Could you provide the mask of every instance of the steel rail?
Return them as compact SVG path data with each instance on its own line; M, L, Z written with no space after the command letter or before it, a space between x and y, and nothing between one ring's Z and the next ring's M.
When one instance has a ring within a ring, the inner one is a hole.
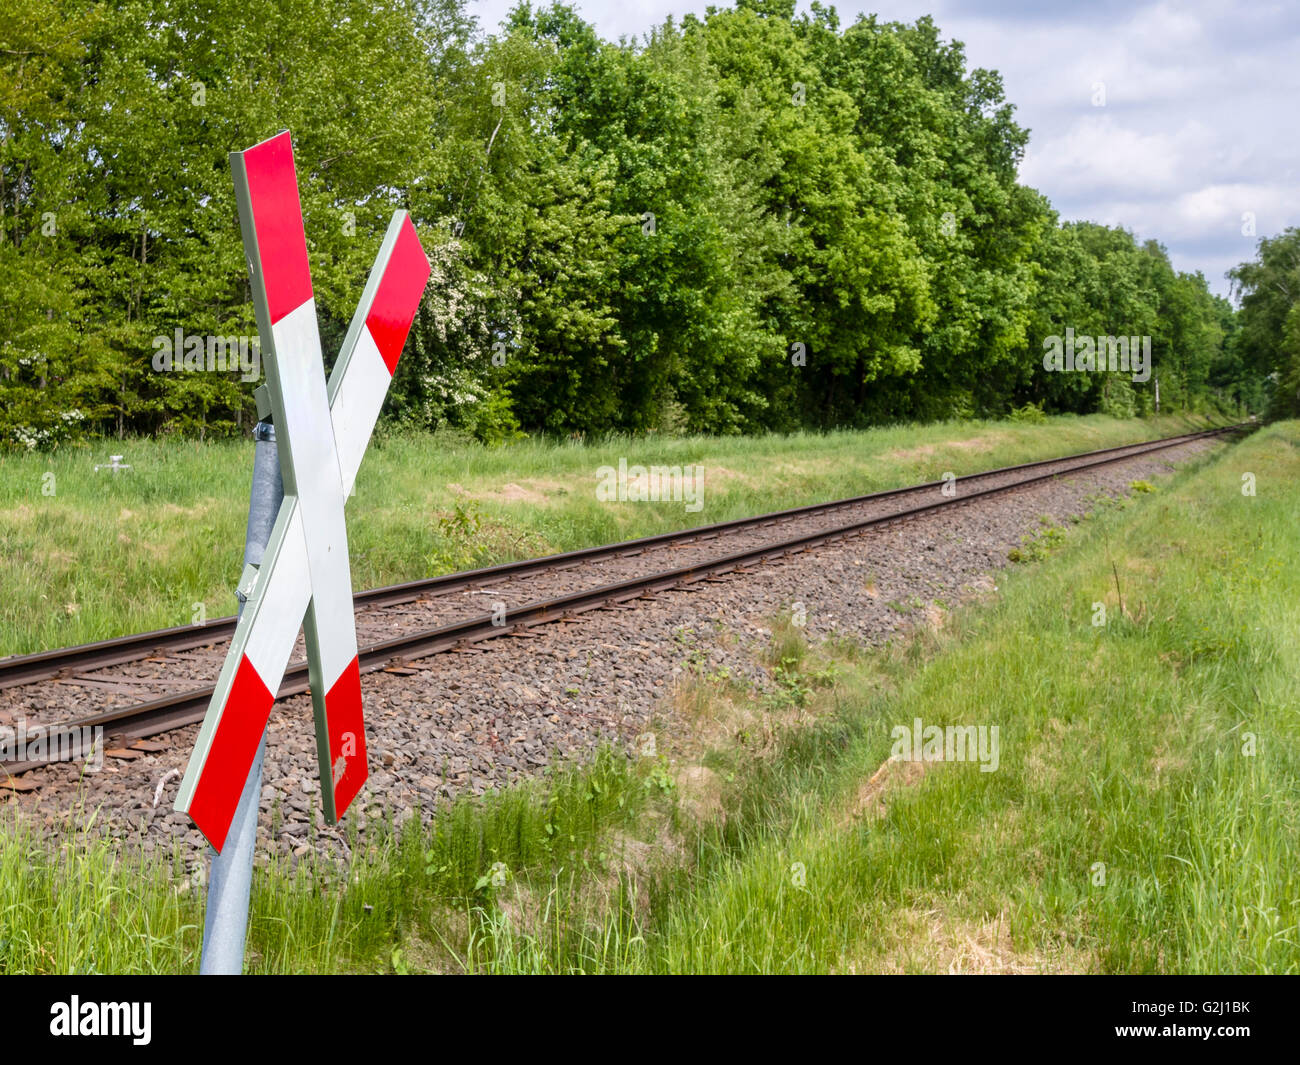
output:
M713 559L521 606L508 614L508 623L503 624L497 615L487 614L362 647L359 652L361 673L402 666L419 659L505 635L519 635L538 625L575 618L579 614L691 584L878 528L1066 476L1139 457L1193 441L1243 429L1251 423L1210 429L1146 444L1140 452L1122 455L1110 454L1064 471L1054 471L961 495L948 496L899 511L748 548ZM102 729L105 740L127 742L202 721L214 689L210 686L46 727L47 748L77 751L84 731ZM287 667L277 700L308 692L308 663L298 660ZM50 759L36 759L0 764L0 774L16 775L49 763ZM942 481L912 488L943 486Z
M724 533L776 524L797 518L933 489L945 482L933 481L639 538L370 589L354 595L354 609L383 608L438 595L447 595L504 581L604 559L632 556L666 544L685 544L716 538ZM0 658L0 689L16 687L123 664L159 655L214 645L232 636L237 618L229 615L199 624L179 626L36 653ZM982 479L1175 442L1186 442L1208 434L1241 429L1251 423L1224 427L992 469L956 477L950 484L968 484Z

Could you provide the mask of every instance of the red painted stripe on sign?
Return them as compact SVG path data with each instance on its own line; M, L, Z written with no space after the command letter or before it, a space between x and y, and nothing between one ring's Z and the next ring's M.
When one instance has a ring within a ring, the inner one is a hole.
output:
M368 771L358 658L354 658L326 694L326 713L330 755L333 760L332 770L336 820L342 816L368 777Z
M275 699L246 655L241 659L188 811L192 820L218 852L222 849Z
M374 302L366 320L366 325L391 374L395 371L431 269L412 222L407 216L400 231L391 256L379 285Z
M276 323L312 297L313 291L290 133L286 132L244 151L243 158L271 324Z

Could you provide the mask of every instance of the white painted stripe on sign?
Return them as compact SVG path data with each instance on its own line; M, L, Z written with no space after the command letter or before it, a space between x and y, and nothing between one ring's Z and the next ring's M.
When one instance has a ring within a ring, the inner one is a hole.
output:
M244 612L245 618L255 611L256 638L245 645L248 658L270 691L277 691L291 655L311 593L301 509L294 506L281 511L286 517L287 524L277 557L264 557L263 572L273 575L271 579L258 582Z
M390 377L387 367L368 329L362 328L346 369L346 382L338 391L331 411L339 453L339 463L345 497L351 493L360 465L389 387Z

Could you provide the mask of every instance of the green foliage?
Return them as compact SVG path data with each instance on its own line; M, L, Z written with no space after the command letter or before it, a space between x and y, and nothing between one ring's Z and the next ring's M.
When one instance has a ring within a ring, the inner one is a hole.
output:
M1037 532L1024 535L1021 539L1022 547L1010 549L1007 556L1008 560L1014 563L1027 563L1040 561L1064 544L1066 536L1066 530L1045 517L1040 519L1041 528Z
M1041 424L1048 419L1040 404L1027 403L1022 406L1011 410L1008 415L1008 420L1015 422L1033 424Z
M1230 272L1241 298L1238 334L1230 351L1216 367L1221 375L1243 381L1238 390L1240 400L1257 400L1260 392L1272 392L1269 413L1276 417L1293 417L1300 413L1300 229L1293 227L1274 238L1260 240L1255 261L1243 263Z
M69 0L32 0L0 16L0 447L47 448L86 434L234 435L253 422L252 381L236 370L157 372L152 359L161 338L250 336L255 333L226 154L288 127L295 138L317 305L328 360L342 338L389 214L398 206L412 212L434 269L391 389L384 418L405 427L460 430L494 444L526 433L741 433L1048 411L1147 414L1155 387L1113 374L1045 373L1042 341L1059 334L1150 336L1165 410L1264 402L1266 374L1299 386L1300 329L1269 280L1243 273L1251 324L1239 332L1230 305L1210 295L1202 277L1175 272L1161 246L1091 222L1060 225L1045 198L1015 180L1028 135L1016 122L996 72L967 68L963 49L925 16L910 26L863 16L846 27L823 5L796 17L788 0L759 0L661 25L642 41L605 42L570 6L518 6L494 35L479 36L462 0L260 0L217 8L199 0L88 6Z

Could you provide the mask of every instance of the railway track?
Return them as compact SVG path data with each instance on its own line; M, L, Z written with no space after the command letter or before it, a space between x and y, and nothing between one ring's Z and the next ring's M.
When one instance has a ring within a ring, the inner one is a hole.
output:
M582 614L750 568L782 556L814 549L822 544L1039 483L1250 427L1244 423L1135 444L994 469L945 481L936 481L638 539L370 590L354 597L358 610L378 610L458 592L477 590L505 581L726 537L736 533L777 526L887 500L908 501L910 496L924 501L895 510L730 551L709 559L526 603L506 614L486 613L367 644L360 649L360 671L403 670L412 662L444 651L469 649L479 642L504 635L524 636L532 626L575 619ZM39 684L121 664L218 644L231 637L236 619L231 616L199 626L185 626L30 655L0 659L0 688ZM164 697L46 726L47 750L77 751L82 738L101 730L108 747L119 746L201 721L211 697L212 686L200 686ZM277 697L281 699L309 691L306 662L291 662ZM0 764L0 781L46 764L47 758ZM980 482L1005 481L980 488ZM952 495L939 491L951 484Z

